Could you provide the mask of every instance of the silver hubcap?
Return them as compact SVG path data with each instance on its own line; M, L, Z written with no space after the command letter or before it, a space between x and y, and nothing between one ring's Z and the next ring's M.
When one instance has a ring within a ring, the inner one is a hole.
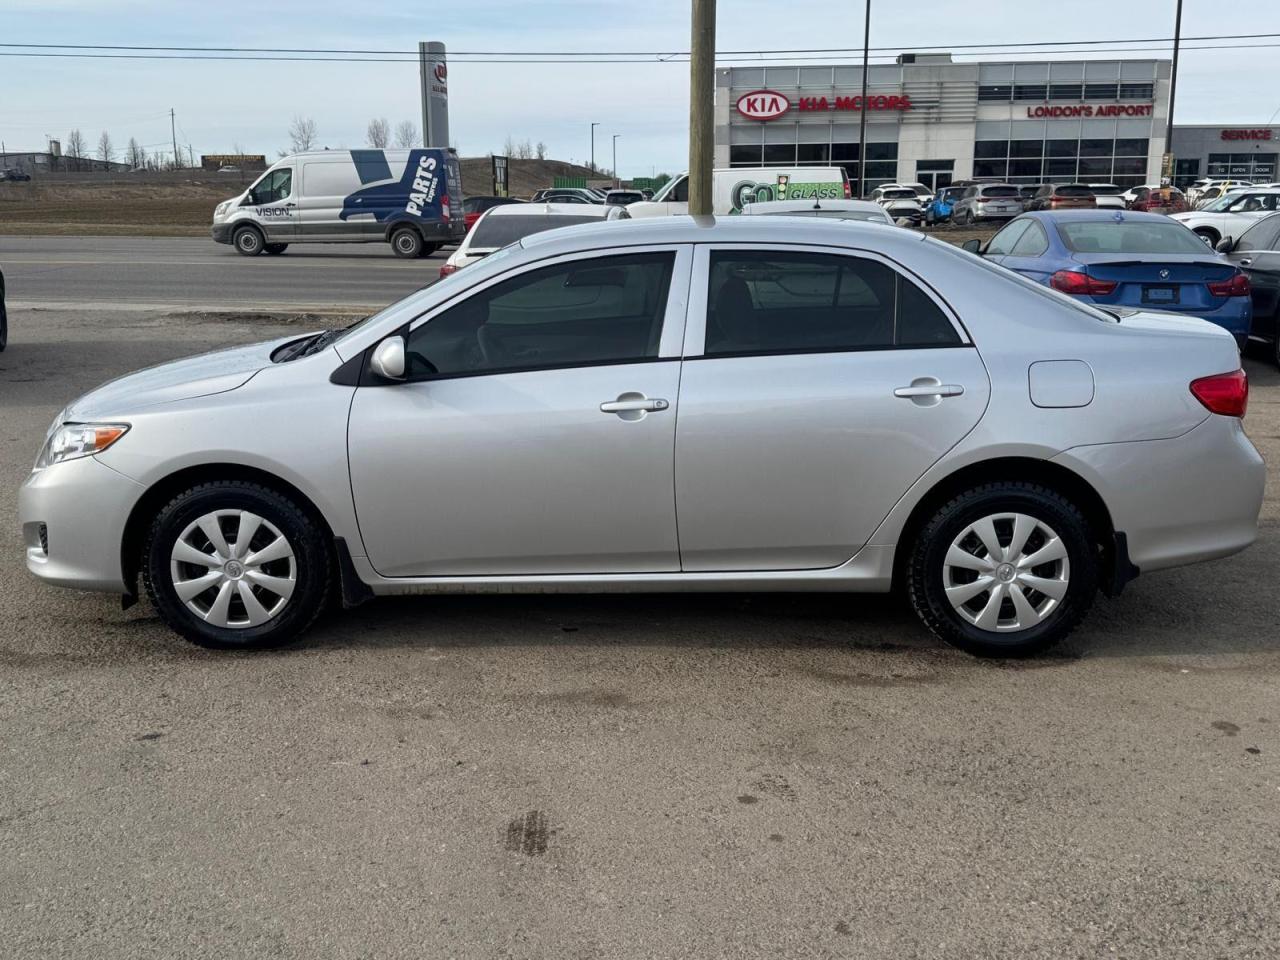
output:
M943 583L947 599L962 618L982 630L997 632L1016 632L1036 626L1052 614L1067 593L1070 569L1065 544L1045 522L1021 513L1001 513L988 516L969 525L953 541L944 560Z
M223 628L240 629L260 625L282 612L296 587L297 565L292 547L278 528L253 512L238 510L220 510L205 514L187 526L175 542L171 554L171 575L175 592L191 612L209 624Z

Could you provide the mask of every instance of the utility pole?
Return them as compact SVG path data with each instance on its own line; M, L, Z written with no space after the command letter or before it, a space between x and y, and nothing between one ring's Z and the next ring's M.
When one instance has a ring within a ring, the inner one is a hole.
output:
M592 122L590 125L591 145L590 154L590 168L593 173L595 172L594 145L594 128L600 124L600 122Z
M621 136L615 133L612 137L612 173L615 187L619 186L617 162L616 141Z
M716 9L715 0L692 0L690 75L690 115L688 193L688 212L692 215L710 215L712 211L712 172L714 161L714 114Z
M866 132L867 99L869 64L869 39L871 8L871 0L866 0L864 36L864 51L861 96L859 114L859 155L858 176L856 198L863 199L865 191L865 177L867 157Z
M177 169L179 161L178 147L176 139L175 113L172 107L170 111L171 121L171 133L173 141L173 153L174 161L173 163L174 169Z
M1165 149L1162 161L1161 179L1169 178L1171 186L1174 175L1174 159L1172 143L1176 86L1178 69L1182 12L1182 0L1177 0L1176 8L1174 41L1172 58Z

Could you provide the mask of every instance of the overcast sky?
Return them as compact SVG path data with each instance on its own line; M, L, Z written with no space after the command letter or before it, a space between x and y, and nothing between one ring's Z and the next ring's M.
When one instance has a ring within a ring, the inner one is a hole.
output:
M441 40L453 51L687 50L689 41L688 0L545 0L457 0L453 2L274 0L200 2L141 0L0 0L0 42L205 46L414 49L418 40ZM197 153L229 152L234 142L271 157L288 143L286 129L294 114L314 117L322 146L361 147L368 118L420 119L416 63L307 63L93 60L4 57L4 93L0 100L0 136L8 149L43 149L46 134L61 138L77 126L91 145L106 128L121 147L132 136L147 146L169 142L168 108L177 110L180 143L192 143ZM611 136L618 133L618 167L625 177L686 166L688 69L687 63L548 65L451 63L449 71L451 132L463 156L501 150L506 136L545 142L551 157L584 161L589 157L589 123L597 120L596 160L608 165ZM1175 0L918 0L903 4L876 0L872 23L872 47L1072 40L1126 40L1171 34ZM1280 49L1184 51L1178 84L1177 121L1185 123L1264 124L1280 107ZM717 49L860 47L863 7L855 0L719 0ZM1280 2L1228 7L1205 0L1186 0L1183 36L1280 32ZM1145 56L1135 53L1098 54L1109 59Z

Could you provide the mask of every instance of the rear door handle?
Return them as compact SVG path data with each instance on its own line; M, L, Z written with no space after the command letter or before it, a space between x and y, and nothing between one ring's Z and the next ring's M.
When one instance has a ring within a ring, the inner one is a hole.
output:
M599 407L601 412L617 415L620 419L631 421L643 419L650 412L656 412L668 409L669 403L666 399L658 398L647 398L642 393L634 392L619 394L618 399L601 403Z
M914 383L910 386L901 387L894 389L894 396L902 398L937 397L959 396L965 392L963 386L955 384L942 384L935 381L931 383Z

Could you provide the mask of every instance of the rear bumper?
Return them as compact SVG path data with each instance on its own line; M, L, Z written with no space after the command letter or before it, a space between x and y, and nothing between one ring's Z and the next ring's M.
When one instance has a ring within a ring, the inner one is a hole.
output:
M121 555L124 527L131 510L145 488L90 456L58 464L33 472L19 490L18 507L28 570L37 577L55 585L88 590L129 593L123 577ZM47 531L42 543L41 527Z
M1174 439L1092 445L1072 448L1053 459L1089 481L1107 504L1115 530L1125 532L1131 562L1144 572L1228 556L1243 549L1255 541L1265 482L1265 464L1236 419L1211 414L1193 430Z

